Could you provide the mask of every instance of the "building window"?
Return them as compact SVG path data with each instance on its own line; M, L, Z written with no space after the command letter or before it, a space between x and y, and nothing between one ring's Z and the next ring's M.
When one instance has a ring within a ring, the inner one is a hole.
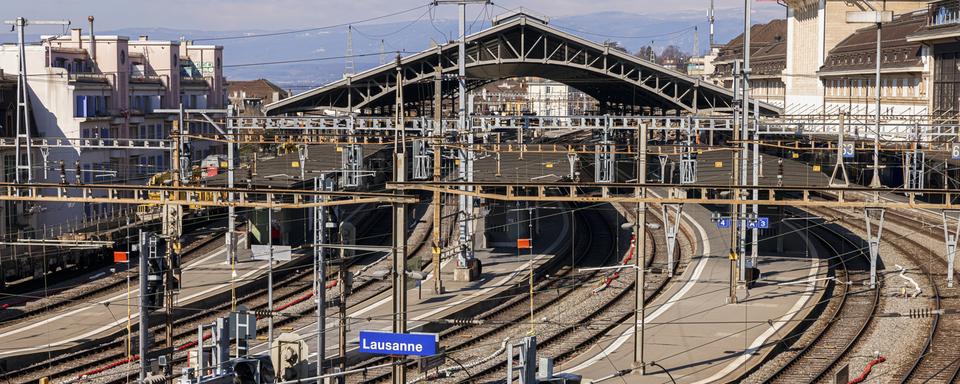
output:
M83 164L82 167L82 179L84 183L90 183L92 180L92 174L91 165L89 164Z
M91 117L107 115L107 105L109 101L109 98L101 96L75 95L74 117Z

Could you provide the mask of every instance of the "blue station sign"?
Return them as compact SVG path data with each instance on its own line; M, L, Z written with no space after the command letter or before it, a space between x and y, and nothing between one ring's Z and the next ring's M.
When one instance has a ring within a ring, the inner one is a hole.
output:
M403 334L373 331L360 331L359 337L360 351L366 353L385 355L402 355L431 356L437 354L438 334L417 333Z
M757 217L754 219L742 219L737 222L738 228L757 229L768 229L770 222L768 217ZM726 229L731 227L733 220L728 217L721 217L716 220L716 224L719 229Z

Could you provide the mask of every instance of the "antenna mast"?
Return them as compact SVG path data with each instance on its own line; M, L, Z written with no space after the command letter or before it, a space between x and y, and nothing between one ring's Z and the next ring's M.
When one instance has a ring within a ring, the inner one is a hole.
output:
M712 49L715 44L714 37L714 24L715 20L714 9L714 0L710 0L709 8L708 13L708 20L710 28L709 31L709 45L708 49Z
M352 39L352 25L348 25L347 41L346 52L346 64L344 74L346 76L352 75L355 71L353 54Z

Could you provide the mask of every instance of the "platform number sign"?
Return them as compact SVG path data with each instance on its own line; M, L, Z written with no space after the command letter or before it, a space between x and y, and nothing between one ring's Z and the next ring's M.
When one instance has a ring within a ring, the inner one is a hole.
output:
M951 158L954 160L960 160L960 144L952 144L951 149Z
M738 227L750 229L765 229L769 228L769 217L757 217L755 218L742 219L737 222ZM728 217L720 217L715 220L717 228L722 229L726 229L732 227L733 221Z
M844 143L842 149L842 157L848 159L853 158L855 157L854 144L850 143Z
M757 218L748 222L748 229L765 229L769 228L769 217L757 217Z

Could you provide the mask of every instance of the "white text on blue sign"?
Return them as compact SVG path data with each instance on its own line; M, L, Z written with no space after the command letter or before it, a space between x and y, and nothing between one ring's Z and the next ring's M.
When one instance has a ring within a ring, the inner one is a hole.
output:
M404 334L370 331L360 331L359 339L360 345L360 351L366 353L388 355L403 355L430 356L436 354L438 338L436 334L422 334L416 333Z

